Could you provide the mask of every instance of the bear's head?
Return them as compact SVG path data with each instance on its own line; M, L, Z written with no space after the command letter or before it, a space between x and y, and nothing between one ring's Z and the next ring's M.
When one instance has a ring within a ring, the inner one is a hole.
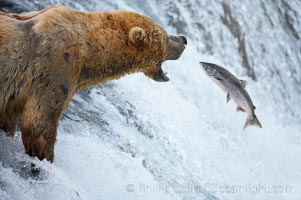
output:
M156 81L161 82L165 82L170 80L163 71L161 67L162 63L167 60L175 60L179 58L183 52L187 43L187 39L183 36L174 36L168 35L163 28L156 24L152 23L152 26L149 27L145 26L142 28L138 26L133 26L129 31L129 40L132 45L143 55L142 60L143 60L142 64L143 66L139 66L140 69L137 71L142 71L145 75Z
M90 42L88 43L93 46L86 47L92 50L90 55L89 53L85 62L85 66L89 66L89 69L82 70L83 78L82 77L83 82L87 82L85 78L90 76L94 77L94 73L97 77L96 80L110 80L118 78L130 73L142 72L147 76L156 81L164 82L170 80L163 71L161 66L164 61L169 60L175 60L179 58L183 52L187 43L185 36L169 36L163 28L149 17L137 13L121 10L118 11L94 13L100 16L100 18L95 18L93 22L90 17L89 20L88 26ZM89 73L87 76L87 70Z

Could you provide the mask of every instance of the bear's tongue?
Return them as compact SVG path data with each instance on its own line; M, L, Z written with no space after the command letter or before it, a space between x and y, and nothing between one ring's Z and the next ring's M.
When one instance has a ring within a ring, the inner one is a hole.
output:
M158 72L158 76L160 77L161 81L165 82L169 81L169 79L166 75L166 72L165 74L161 68L160 68Z

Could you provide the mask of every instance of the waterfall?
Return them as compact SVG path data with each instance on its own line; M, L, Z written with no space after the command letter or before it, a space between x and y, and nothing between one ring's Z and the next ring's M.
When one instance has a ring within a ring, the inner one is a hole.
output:
M252 1L226 0L193 0L111 1L107 0L71 1L29 1L25 4L10 0L2 8L8 10L33 10L57 3L62 3L83 10L108 10L125 9L148 15L159 23L171 34L184 35L188 38L188 45L180 60L166 62L163 66L171 81L165 83L157 83L147 78L141 73L130 75L120 79L82 91L75 95L59 126L57 143L55 147L55 164L29 157L24 153L20 132L13 138L9 138L0 133L0 199L9 200L38 199L76 199L81 200L96 199L201 199L211 200L246 199L301 199L301 193L301 113L301 41L301 2L280 0L274 1L256 0ZM204 74L199 65L199 61L213 62L228 69L241 79L248 80L247 90L256 106L256 113L264 128L250 127L243 131L246 114L236 111L236 105L232 102L226 103L226 95ZM30 162L41 168L41 175L35 179L29 175Z

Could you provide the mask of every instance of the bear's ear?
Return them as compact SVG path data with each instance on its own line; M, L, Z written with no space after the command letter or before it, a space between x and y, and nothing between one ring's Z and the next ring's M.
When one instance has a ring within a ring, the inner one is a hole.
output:
M141 46L145 45L148 41L147 33L142 28L138 27L132 27L129 32L129 39L131 42L132 43L136 46Z

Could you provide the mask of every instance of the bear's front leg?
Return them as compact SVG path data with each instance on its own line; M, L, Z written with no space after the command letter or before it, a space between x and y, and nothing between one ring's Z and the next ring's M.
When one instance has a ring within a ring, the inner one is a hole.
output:
M56 140L58 123L62 112L63 112L63 107L64 101L58 97L58 99L51 99L55 101L49 103L49 98L48 101L40 101L44 99L38 99L37 103L37 99L31 100L27 102L24 112L22 116L22 124L21 129L23 142L26 153L31 156L37 156L41 160L45 159L52 163L54 160L54 147Z
M35 119L33 118L29 119L25 119L22 123L22 127L21 130L22 134L22 138L24 146L26 153L30 156L36 156L41 160L45 159L51 162L51 164L54 160L54 147L56 140L57 133L56 130L57 125L57 121L50 120L45 122L43 121L31 121Z

